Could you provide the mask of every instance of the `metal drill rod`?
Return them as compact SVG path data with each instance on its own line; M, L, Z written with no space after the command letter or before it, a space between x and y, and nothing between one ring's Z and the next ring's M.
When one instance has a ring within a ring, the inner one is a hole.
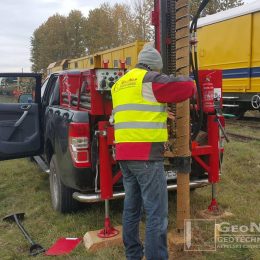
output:
M212 185L212 199L215 199L216 197L216 185L214 182Z
M106 199L105 202L105 217L108 218L109 218L109 200Z
M20 221L21 220L24 218L24 213L16 213L7 216L3 218L4 221L13 222L15 222L22 233L26 239L27 240L28 240L31 245L29 251L30 249L30 254L31 256L35 256L41 253L45 252L45 249L40 245L34 242L29 235L23 226Z
M23 226L20 222L19 219L18 219L16 214L14 214L14 219L17 225L23 234L26 239L28 240L31 245L35 244L35 242L31 239L29 235Z
M182 75L189 76L189 50L190 50L189 46L190 42L189 35L189 0L175 0L175 23L176 51L175 49L176 56L175 60L176 64L176 75ZM190 147L190 104L189 99L185 101L177 104L176 115L176 135L177 137L175 146L177 151L177 156L183 160L191 156ZM190 186L189 188L190 179L189 172L185 169L181 169L177 174L177 212L176 227L178 232L183 232L184 228L184 220L190 218Z

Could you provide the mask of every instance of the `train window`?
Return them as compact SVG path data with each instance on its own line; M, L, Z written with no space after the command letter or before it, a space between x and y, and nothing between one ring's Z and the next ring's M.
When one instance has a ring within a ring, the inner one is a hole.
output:
M68 69L68 61L65 61L63 67L64 70Z
M75 68L78 68L78 62L75 62Z
M94 64L94 60L92 56L90 59L90 64L93 65Z
M126 57L126 65L131 65L131 57Z
M118 68L119 67L118 60L114 60L114 68Z

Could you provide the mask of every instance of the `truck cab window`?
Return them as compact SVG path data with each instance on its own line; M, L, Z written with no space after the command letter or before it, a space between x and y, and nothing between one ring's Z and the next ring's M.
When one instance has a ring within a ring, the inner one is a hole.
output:
M52 78L49 82L45 88L45 92L44 92L42 100L42 104L46 107L50 104L50 100L56 84L58 77L56 76Z
M0 103L31 103L33 102L35 97L35 93L36 79L33 77L20 77L22 76L16 77L11 76L9 77L1 77L0 80Z
M49 81L49 75L44 81L41 88L41 97L42 99L45 92L45 90Z
M60 95L59 90L60 90L59 86L59 82L57 79L52 93L50 97L50 100L49 105L59 105L60 103Z

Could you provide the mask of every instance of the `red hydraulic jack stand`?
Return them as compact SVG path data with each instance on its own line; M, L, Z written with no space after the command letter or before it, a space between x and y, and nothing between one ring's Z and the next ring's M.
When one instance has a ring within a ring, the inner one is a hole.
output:
M105 214L104 229L100 230L97 236L103 238L108 238L113 237L119 234L119 231L114 228L111 224L109 214L109 199L113 198L113 188L112 167L111 163L113 159L109 152L110 139L112 143L113 141L113 127L109 126L109 122L105 121L100 121L98 124L98 129L97 133L99 136L98 141L99 139L99 146L100 176L100 180L101 198L105 200Z
M208 208L209 213L218 214L219 210L218 204L216 198L216 184L219 180L220 165L219 162L220 157L219 156L220 151L219 142L220 138L219 133L220 133L219 128L219 122L217 119L218 117L214 115L215 116L208 116L208 140L209 144L211 147L211 153L209 157L209 182L212 183L212 199L211 203Z
M219 208L216 198L216 185L214 182L212 185L212 198L211 203L208 207L208 211L212 213L217 213L219 212Z
M218 214L220 210L216 198L216 183L219 182L220 176L219 178L220 166L220 155L223 151L223 147L220 147L219 141L220 139L220 130L224 135L224 130L220 121L220 119L224 121L223 117L216 115L208 115L208 144L203 146L199 146L195 145L192 150L192 155L195 160L208 172L208 180L212 185L212 198L211 203L208 207L209 213ZM208 157L208 162L204 161L200 156L207 155Z
M223 116L220 116L217 114L213 116L208 116L208 140L209 144L211 147L211 152L209 158L209 182L212 183L212 198L211 203L208 207L208 211L211 213L215 214L219 214L220 213L220 209L217 202L216 197L216 184L219 180L220 164L221 157L220 159L220 152L223 152L223 148L220 147L220 143L219 143L221 138L220 133L220 131L225 138L229 143L229 140L225 133L224 129L222 125L223 124L224 126L224 120ZM221 118L222 122L220 120Z
M105 200L105 214L104 229L100 230L98 234L98 237L103 238L108 238L113 237L119 234L119 231L114 228L111 225L109 214L109 200Z
M213 154L215 154L215 156L219 155L220 149L221 149L216 141L216 140L220 140L222 138L218 135L221 131L222 134L225 138L228 143L230 141L229 140L225 133L225 131L222 125L223 123L224 125L224 119L222 115L221 117L217 114L213 121L209 119L209 130L213 128L215 128L214 130L215 132L209 136L209 143L210 141L213 148ZM219 173L220 167L219 168L220 163L219 163L217 168L217 164L214 165L215 169L215 173L211 174L210 180L212 183L212 199L211 203L208 208L209 212L217 214L220 210L216 199L216 182L220 180L215 176L220 176L216 174ZM211 155L210 159L211 158L210 160L216 160L217 158L214 159ZM217 130L217 124L220 130L220 131L218 131ZM222 119L222 122L219 120ZM219 161L221 160L219 157Z

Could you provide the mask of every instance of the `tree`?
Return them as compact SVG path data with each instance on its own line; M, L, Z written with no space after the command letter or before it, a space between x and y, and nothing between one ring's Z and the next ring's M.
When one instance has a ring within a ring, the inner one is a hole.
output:
M86 54L86 41L87 37L85 33L86 29L86 19L80 11L72 10L68 17L63 16L56 14L52 16L44 23L40 27L35 30L31 39L31 53L32 71L36 72L46 68L50 63L64 59L73 58L82 56Z
M66 31L64 24L66 24L66 17L57 14L52 16L43 24L39 28L35 30L31 39L31 60L33 64L31 69L36 72L46 68L52 62L57 61L63 59L67 57L69 52L67 43L68 41Z
M48 19L48 20L37 29L35 30L31 39L31 60L33 64L31 69L36 72L46 68L52 62L57 61L63 59L67 57L69 52L68 50L67 37L66 30L64 25L66 22L66 17L56 14Z
M123 45L134 41L135 40L133 26L134 22L134 18L133 14L128 11L132 9L129 5L125 4L115 4L112 9L112 16L115 24L117 37L115 44L117 46Z
M244 3L244 1L242 0L223 0L221 1L220 2L220 10L225 10L239 6L243 5Z
M86 32L86 19L81 12L82 11L72 10L66 19L66 24L67 42L69 50L68 57L66 58L74 58L84 56L86 53L86 41L87 37Z
M216 0L212 1L209 1L209 2L201 14L202 17L208 15L216 13L222 11L239 6L244 4L244 1L242 0ZM191 12L192 15L195 15L198 9L200 4L203 1L199 0L190 0L190 4Z
M40 64L41 64L40 57L40 42L41 42L40 38L41 38L39 34L38 30L39 29L35 30L33 36L31 38L31 56L30 60L32 63L32 71L35 72L39 72L41 69L42 68Z
M93 53L114 47L116 47L115 42L118 36L116 32L114 20L112 16L112 9L109 3L105 3L100 6L100 8L96 8L92 10L90 10L89 15L87 19L86 25L87 35L88 35L87 42L88 53Z
M153 36L154 29L151 25L151 12L153 8L153 0L136 0L132 3L132 7L126 4L116 4L112 6L108 3L104 3L98 8L91 10L87 19L87 34L89 35L87 42L88 53L93 53L125 44L132 42L135 40L142 40L149 41Z
M153 9L153 5L154 1L152 0L135 0L132 5L134 17L134 21L133 25L134 29L134 33L135 39L140 40L150 41L153 38L154 34L154 29L151 25L151 12Z

